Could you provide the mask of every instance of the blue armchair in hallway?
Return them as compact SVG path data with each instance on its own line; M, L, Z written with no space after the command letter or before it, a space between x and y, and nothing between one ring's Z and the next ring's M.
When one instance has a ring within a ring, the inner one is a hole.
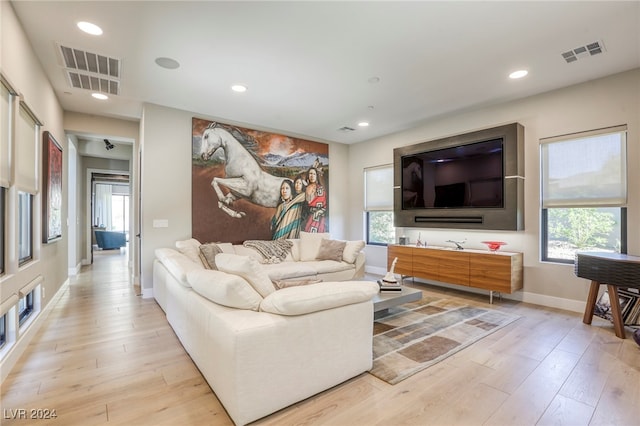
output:
M104 250L117 249L126 246L126 237L125 233L112 231L95 230L96 244L97 242L98 247Z

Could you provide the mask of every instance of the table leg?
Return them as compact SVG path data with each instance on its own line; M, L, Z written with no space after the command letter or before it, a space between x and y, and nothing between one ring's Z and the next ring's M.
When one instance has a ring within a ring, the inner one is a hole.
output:
M583 324L591 324L594 312L599 289L600 283L596 281L592 281L591 284L588 297L585 308L585 312L583 318Z
M626 338L620 305L619 300L617 287L613 285L607 285L609 296L612 314L615 332L616 336L622 339Z

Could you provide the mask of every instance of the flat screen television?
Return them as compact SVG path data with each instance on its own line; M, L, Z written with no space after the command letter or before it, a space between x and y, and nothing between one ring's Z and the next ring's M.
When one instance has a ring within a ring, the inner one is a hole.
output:
M426 208L504 208L503 138L498 138L458 146L402 156L401 162L402 166L402 208L406 210Z
M477 229L523 230L523 182L524 178L523 145L524 129L519 123L507 125L468 133L394 149L394 208L395 226L408 227L443 227Z

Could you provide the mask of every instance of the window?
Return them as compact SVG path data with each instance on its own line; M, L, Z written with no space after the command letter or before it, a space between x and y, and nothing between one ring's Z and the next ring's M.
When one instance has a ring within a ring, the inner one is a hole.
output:
M626 204L627 200L626 157L626 125L618 127L541 140L541 183L542 201L541 224L541 257L543 261L573 263L577 251L598 251L626 253Z
M31 194L24 192L18 192L18 239L19 265L21 265L33 258L33 240L32 236L33 232L33 216L32 211L33 197Z
M5 238L6 214L5 205L6 189L0 186L0 276L5 272Z
M395 243L395 231L393 217L393 165L386 165L364 169L364 186L365 192L364 199L364 203L366 219L366 240L367 244L378 245L383 245Z
M26 320L32 313L34 309L34 289L27 294L19 300L18 306L19 320L19 325L22 325Z
M7 316L8 315L4 314L0 317L0 349L5 346L6 340L6 330Z

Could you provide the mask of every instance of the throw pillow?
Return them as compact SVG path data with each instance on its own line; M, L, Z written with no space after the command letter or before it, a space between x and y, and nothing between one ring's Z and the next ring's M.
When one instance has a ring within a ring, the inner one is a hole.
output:
M215 243L208 243L199 246L199 257L203 264L206 269L218 270L215 261L215 256L218 254L223 252L221 248Z
M361 240L357 241L346 241L346 243L343 254L343 259L345 262L353 264L356 260L360 252L365 246L365 242Z
M322 282L322 279L304 279L300 280L274 280L273 282L276 288L279 289L285 288L305 285L314 284Z
M196 239L192 238L187 240L176 241L175 245L179 252L183 253L186 256L191 260L197 263L201 263L199 255L199 246L202 244Z
M377 283L364 281L349 281L345 282L328 282L288 288L276 291L263 299L260 305L260 311L283 315L300 315L334 308L347 305L369 301L378 293L379 289Z
M316 260L317 255L320 247L321 242L323 238L329 239L330 235L327 233L310 233L302 231L300 233L300 261L311 261Z
M273 284L263 266L256 260L250 257L224 253L221 253L216 256L215 261L219 271L225 272L240 276L249 282L254 289L264 298L276 290Z
M343 258L343 253L346 245L345 241L332 240L326 239L322 239L318 253L316 257L317 260L332 260L336 261L341 262Z
M250 284L246 280L239 276L218 271L202 269L204 270L191 271L187 275L187 279L194 291L213 302L221 305L239 309L248 309L257 311L262 298Z

